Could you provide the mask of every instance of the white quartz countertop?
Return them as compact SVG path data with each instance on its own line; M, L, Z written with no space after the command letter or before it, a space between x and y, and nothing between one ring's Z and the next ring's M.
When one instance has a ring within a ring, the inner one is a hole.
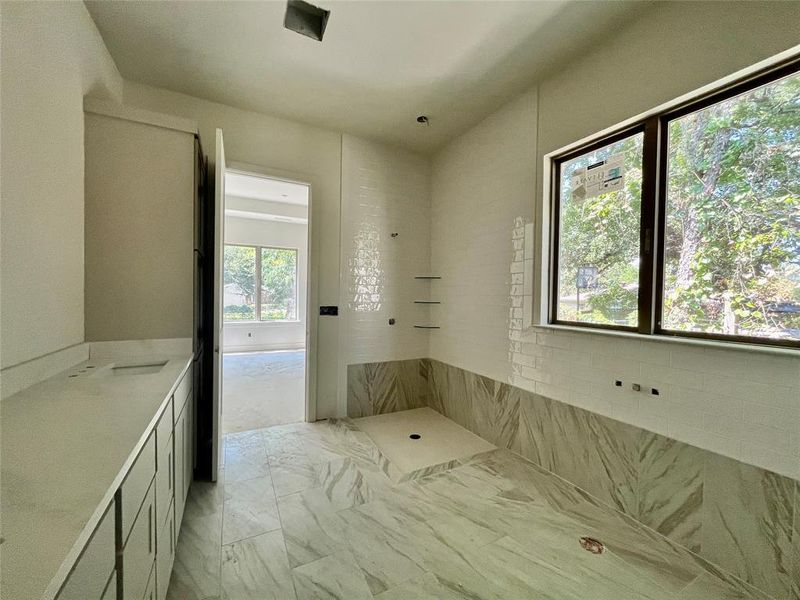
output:
M105 510L156 422L160 411L191 364L191 355L148 357L153 360L89 360L7 398L0 403L0 461L0 527L1 545L0 596L5 600L29 600L53 598ZM167 361L158 373L130 375L110 375L111 366L147 362Z

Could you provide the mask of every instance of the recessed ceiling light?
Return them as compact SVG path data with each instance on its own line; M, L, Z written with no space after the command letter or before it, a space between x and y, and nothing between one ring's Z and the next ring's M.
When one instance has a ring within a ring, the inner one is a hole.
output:
M288 0L287 5L284 22L284 27L303 35L322 42L330 11L312 5L302 0Z

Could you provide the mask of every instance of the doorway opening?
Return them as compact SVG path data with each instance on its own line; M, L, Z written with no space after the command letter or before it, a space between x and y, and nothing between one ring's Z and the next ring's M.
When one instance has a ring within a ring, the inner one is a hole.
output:
M308 311L309 185L228 168L224 176L224 207L222 295L222 401L221 434L227 434L302 421L307 417L306 356L309 316Z

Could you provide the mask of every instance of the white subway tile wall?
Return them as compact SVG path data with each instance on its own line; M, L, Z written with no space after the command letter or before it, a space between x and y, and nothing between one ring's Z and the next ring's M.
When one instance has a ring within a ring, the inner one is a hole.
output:
M559 331L528 327L532 294L534 196L536 168L536 95L532 92L510 103L442 150L433 160L431 203L431 267L444 278L436 288L443 303L440 321L442 329L431 334L430 357L712 451L800 479L800 357L614 337L590 333ZM632 391L633 382L642 385L642 391Z
M346 407L346 365L428 357L430 330L414 329L413 324L426 325L439 318L434 308L413 301L436 299L437 283L414 278L430 275L430 164L428 159L413 153L344 134L342 141L342 218L341 235L343 284L340 302L340 349L343 359L339 382L340 409ZM395 325L389 325L389 319L395 319Z

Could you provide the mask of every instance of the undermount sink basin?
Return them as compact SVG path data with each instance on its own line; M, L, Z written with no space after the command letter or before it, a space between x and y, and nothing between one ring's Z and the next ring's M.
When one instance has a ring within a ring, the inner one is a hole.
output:
M123 375L136 375L157 373L167 364L167 360L162 362L128 365L113 366L111 370L113 375L118 376Z
M168 361L164 360L153 360L126 364L114 364L109 367L104 368L95 373L96 376L127 376L153 374L160 372Z

